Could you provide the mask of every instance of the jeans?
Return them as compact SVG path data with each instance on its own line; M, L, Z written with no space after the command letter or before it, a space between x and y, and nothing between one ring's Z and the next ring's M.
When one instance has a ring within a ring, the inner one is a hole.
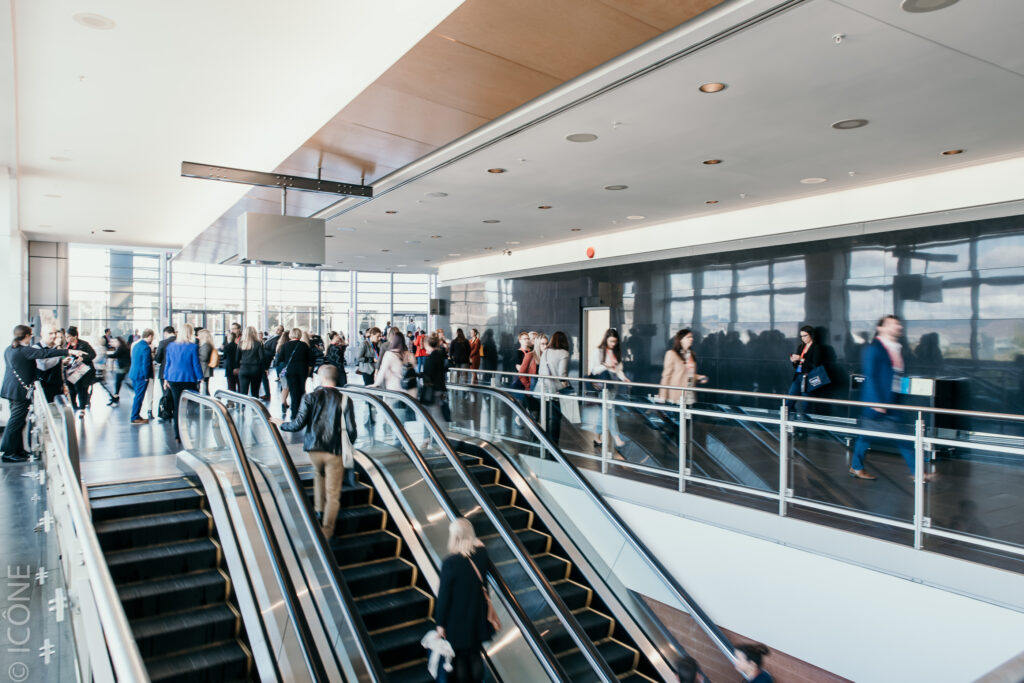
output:
M416 359L416 369L417 373L423 373L423 368L425 364L426 356L417 356Z
M609 420L608 425L608 432L616 442L623 441L621 434L618 427L616 406L610 404L608 407ZM603 420L604 412L602 404L598 404L598 417L595 431L596 431L599 440L603 440L604 436L603 431ZM609 386L608 397L609 400L614 400L617 391L613 388Z
M120 372L114 372L114 395L119 396L120 389L126 377L126 373Z
M134 380L134 395L131 416L132 422L141 418L141 412L143 403L146 396L150 380L143 379L139 380Z
M867 430L894 433L905 432L904 425L900 419L887 413L879 413L872 411L874 414L870 416L866 415L862 416L859 422L860 427ZM871 443L876 442L891 442L892 440L877 437L862 435L856 440L850 468L858 471L864 469L864 457ZM895 441L900 454L906 462L912 475L915 473L915 455L914 448L911 442L903 440Z
M792 396L807 396L808 394L803 389L803 373L795 373L790 387L787 393ZM795 401L796 417L806 417L807 401ZM788 406L794 403L788 400L784 402Z
M315 511L322 514L322 527L324 535L328 540L333 537L337 518L340 506L340 498L345 470L343 456L323 451L309 451L308 454L314 467L314 507Z
M25 453L23 432L30 405L30 401L8 399L10 415L0 443L0 451L9 455L19 455Z

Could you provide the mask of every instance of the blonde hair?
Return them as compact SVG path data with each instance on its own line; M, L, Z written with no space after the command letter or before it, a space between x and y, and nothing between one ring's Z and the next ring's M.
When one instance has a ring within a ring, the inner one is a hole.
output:
M302 335L303 333L301 329L297 327L291 329L289 336L291 340L301 340Z
M307 331L303 330L300 337L301 341L308 346L312 346L310 337Z
M195 343L195 331L192 325L186 322L182 327L181 333L181 337L178 341L185 343Z
M539 333L535 339L533 352L539 364L543 350L540 347L542 341L546 349L549 343L549 339L547 335Z
M470 521L463 516L452 521L449 526L449 535L447 547L449 553L453 555L458 554L467 557L473 554L478 547L482 547L483 543L477 537Z
M212 335L209 330L204 328L205 329L200 330L197 335L201 343L209 344L211 346L215 346L214 341Z
M240 343L240 348L243 350L250 350L260 343L257 331L253 326L248 326L245 330Z

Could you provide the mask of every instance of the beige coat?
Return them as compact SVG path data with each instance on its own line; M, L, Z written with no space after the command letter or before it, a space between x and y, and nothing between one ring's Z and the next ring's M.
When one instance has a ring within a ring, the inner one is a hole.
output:
M674 350L670 349L665 353L663 364L663 372L659 384L680 387L695 387L697 375L695 361L688 364ZM674 403L678 403L682 392L677 389L671 389L661 388L659 392L659 398ZM686 405L691 405L696 401L695 392L687 392Z

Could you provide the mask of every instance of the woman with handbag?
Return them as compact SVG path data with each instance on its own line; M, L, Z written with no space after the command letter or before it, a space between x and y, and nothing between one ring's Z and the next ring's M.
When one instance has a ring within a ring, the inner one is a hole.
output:
M666 351L663 362L663 370L660 382L663 386L659 391L659 399L677 404L683 392L679 389L671 388L664 386L693 388L697 383L704 384L708 381L708 377L697 373L696 357L693 349L694 337L690 329L682 329L674 335L672 348ZM685 405L690 406L696 402L695 392L685 392Z
M621 358L621 348L618 334L615 329L610 328L606 332L594 355L590 372L592 378L629 382L623 370ZM621 448L625 446L625 442L622 438L618 427L616 409L613 404L609 409L608 432L613 437L616 448ZM601 448L603 444L603 407L599 407L596 429L597 438L593 441L595 448ZM618 385L608 384L608 398L613 400L618 390Z
M260 341L256 329L252 326L248 326L245 331L241 340L237 347L233 364L238 374L238 391L243 394L248 394L254 398L258 397L266 363L264 346Z
M166 346L163 388L173 395L173 412L172 416L175 439L180 442L179 417L180 399L185 390L198 391L200 382L203 378L203 369L199 358L198 347L195 342L194 328L187 323L182 326L181 333L174 341Z
M289 341L279 347L277 356L279 370L277 374L285 380L282 389L282 418L290 404L291 419L295 420L301 404L302 398L305 393L306 383L312 363L312 355L309 344L302 341L302 330L296 327L291 330ZM286 397L289 403L284 403Z
M389 336L389 349L382 354L380 365L374 381L370 386L377 387L392 391L402 391L416 399L418 385L416 381L415 356L408 350L404 335L399 333Z
M540 391L546 394L568 394L572 391L569 382L562 380L548 379L543 376L553 376L564 377L568 375L569 351L569 346L566 334L561 331L556 331L552 335L540 358L538 373L541 377L539 381ZM542 397L541 400L547 401L550 407L546 412L547 420L546 431L556 445L558 444L562 419L561 398Z
M238 342L241 335L241 330L235 332L235 326L233 323L231 332L229 332L222 348L221 354L224 360L224 365L225 375L227 382L227 387L229 391L237 392L239 383L240 370L237 364L238 348Z
M477 538L470 520L459 517L449 525L448 550L450 554L443 562L440 574L440 586L434 615L437 633L449 642L455 653L450 681L454 683L479 683L484 680L484 668L481 652L483 643L492 639L501 628L493 607L484 577L492 571L492 565L483 542Z
M795 353L791 354L789 359L794 368L794 373L788 394L795 396L807 396L814 390L807 385L808 377L815 369L823 365L823 358L821 347L814 341L814 328L806 324L799 330L800 343ZM796 406L796 414L793 419L806 421L807 401L797 401ZM786 405L792 405L787 400Z
M68 326L67 331L67 349L72 350L80 350L79 363L74 363L66 368L66 378L68 383L71 403L79 418L84 418L85 410L89 408L91 393L91 386L96 380L96 373L94 362L97 355L92 346L79 336L79 329L75 326Z
M216 349L212 335L207 329L202 329L197 332L197 337L199 341L198 354L200 363L202 367L202 392L209 396L209 382L213 373L213 369L219 364Z

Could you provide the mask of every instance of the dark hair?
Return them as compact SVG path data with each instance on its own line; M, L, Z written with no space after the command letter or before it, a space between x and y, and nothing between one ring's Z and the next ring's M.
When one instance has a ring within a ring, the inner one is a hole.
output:
M172 326L169 325L164 328L163 329L163 333L166 334L176 334L176 329Z
M688 335L692 335L692 329L688 328L683 328L676 333L673 339L673 343L672 350L681 357L683 353L682 340ZM690 352L692 361L696 362L696 355L691 344Z
M760 668L764 657L768 655L770 651L765 645L758 643L747 643L745 644L737 645L735 649L740 652L751 662Z
M610 327L605 333L600 343L597 348L603 350L611 350L617 361L621 361L621 340L616 329ZM614 347L609 349L607 342L609 338L615 338L618 343Z
M436 333L427 336L425 340L425 344L435 349L439 347L440 339Z
M79 337L79 332L77 326L69 326L67 329L67 335L74 337Z
M371 336L375 334L382 334L381 329L375 326L370 328L366 331L367 336Z
M21 340L27 336L32 334L32 329L28 326L20 324L13 328L13 337L11 345L12 348L18 346Z
M553 333L549 341L548 348L551 349L569 350L569 345L567 335L562 331L560 330Z
M695 683L699 671L699 667L695 659L691 656L687 655L680 660L676 667L676 672L679 678L680 683Z
M889 319L894 320L898 322L902 322L901 321L900 317L894 314L888 314L881 317L875 327L880 327L884 325Z
M393 351L404 352L408 350L405 336L401 334L390 335L389 344L389 350Z
M813 327L809 325L805 325L800 328L799 333L806 333L810 336L812 341L814 341L815 331Z
M229 343L233 343L235 342L237 337L235 333L230 331L228 337Z
M454 341L464 342L467 341L463 331L461 328L457 328L455 337Z
M477 328L471 328L471 332L475 334L478 338L480 336L479 332Z
M111 329L109 328L105 328L104 330L104 334L110 333L111 331Z

